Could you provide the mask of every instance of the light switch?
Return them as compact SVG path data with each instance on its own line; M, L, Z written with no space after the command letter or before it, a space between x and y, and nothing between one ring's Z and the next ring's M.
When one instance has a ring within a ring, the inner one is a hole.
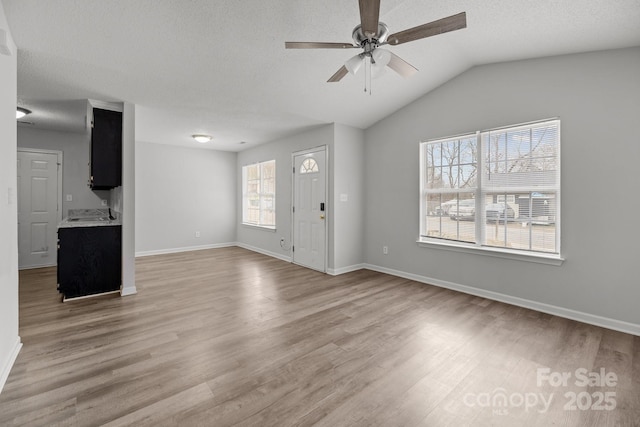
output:
M66 196L66 200L67 202L71 202L73 199L72 194L67 194Z
M340 195L340 201L343 202L347 202L348 200L348 194L343 194L345 193L341 194Z
M106 199L102 199L101 202L101 206L102 206L106 207L108 204L107 200Z

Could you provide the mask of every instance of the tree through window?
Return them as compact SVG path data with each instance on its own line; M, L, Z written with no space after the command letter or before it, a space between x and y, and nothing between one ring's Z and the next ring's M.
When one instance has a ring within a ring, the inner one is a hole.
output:
M497 247L511 250L541 252L559 254L559 226L560 164L559 160L560 124L557 119L537 123L485 131L458 137L425 142L421 143L421 240L437 239L487 247Z

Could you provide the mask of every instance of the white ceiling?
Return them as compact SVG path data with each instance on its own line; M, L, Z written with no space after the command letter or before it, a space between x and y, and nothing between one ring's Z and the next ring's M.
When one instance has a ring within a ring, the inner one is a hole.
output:
M13 37L18 47L18 104L34 110L28 118L35 127L76 130L84 125L80 100L124 101L136 104L136 140L176 145L237 151L318 125L337 122L361 128L368 127L474 65L536 57L640 45L640 0L382 0L380 18L393 33L466 10L468 28L389 48L421 71L407 80L390 70L381 78L373 81L373 95L363 93L364 77L347 75L340 83L325 82L357 50L284 50L284 41L318 41L351 42L352 27L360 23L357 0L217 0L57 0L2 0ZM196 144L189 135L196 133L212 134L215 140L205 145Z

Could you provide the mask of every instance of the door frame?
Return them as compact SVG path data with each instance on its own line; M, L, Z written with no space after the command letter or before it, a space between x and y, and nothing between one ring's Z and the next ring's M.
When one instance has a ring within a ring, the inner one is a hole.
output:
M59 150L36 149L34 148L17 147L17 152L27 152L41 154L49 154L57 156L57 198L56 196L57 204L57 220L59 224L62 221L63 193L62 185L63 157L63 151ZM44 267L42 266L27 267L20 267L19 270L24 270ZM18 198L20 196L20 189L17 189ZM18 205L18 213L20 211ZM19 232L19 226L18 228L18 234Z
M303 150L292 152L291 157L291 199L290 214L291 212L291 247L290 254L291 262L295 264L295 252L294 248L295 236L295 212L293 211L295 200L296 181L295 166L295 157L301 155L322 151L325 153L325 201L325 231L324 265L324 269L320 270L312 269L326 274L328 267L329 237L329 226L331 219L329 212L331 205L329 199L329 171L330 167L329 160L329 145L321 145L315 147ZM311 267L302 266L306 268Z

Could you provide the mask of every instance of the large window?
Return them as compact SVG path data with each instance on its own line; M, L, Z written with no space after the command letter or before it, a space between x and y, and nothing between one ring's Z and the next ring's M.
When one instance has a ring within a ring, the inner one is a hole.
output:
M420 241L440 243L479 248L499 248L504 251L534 254L560 255L559 231L560 181L560 124L558 119L485 131L421 143L421 206Z
M243 185L243 224L275 229L275 209L276 183L275 179L276 165L275 160L271 160L242 167Z

